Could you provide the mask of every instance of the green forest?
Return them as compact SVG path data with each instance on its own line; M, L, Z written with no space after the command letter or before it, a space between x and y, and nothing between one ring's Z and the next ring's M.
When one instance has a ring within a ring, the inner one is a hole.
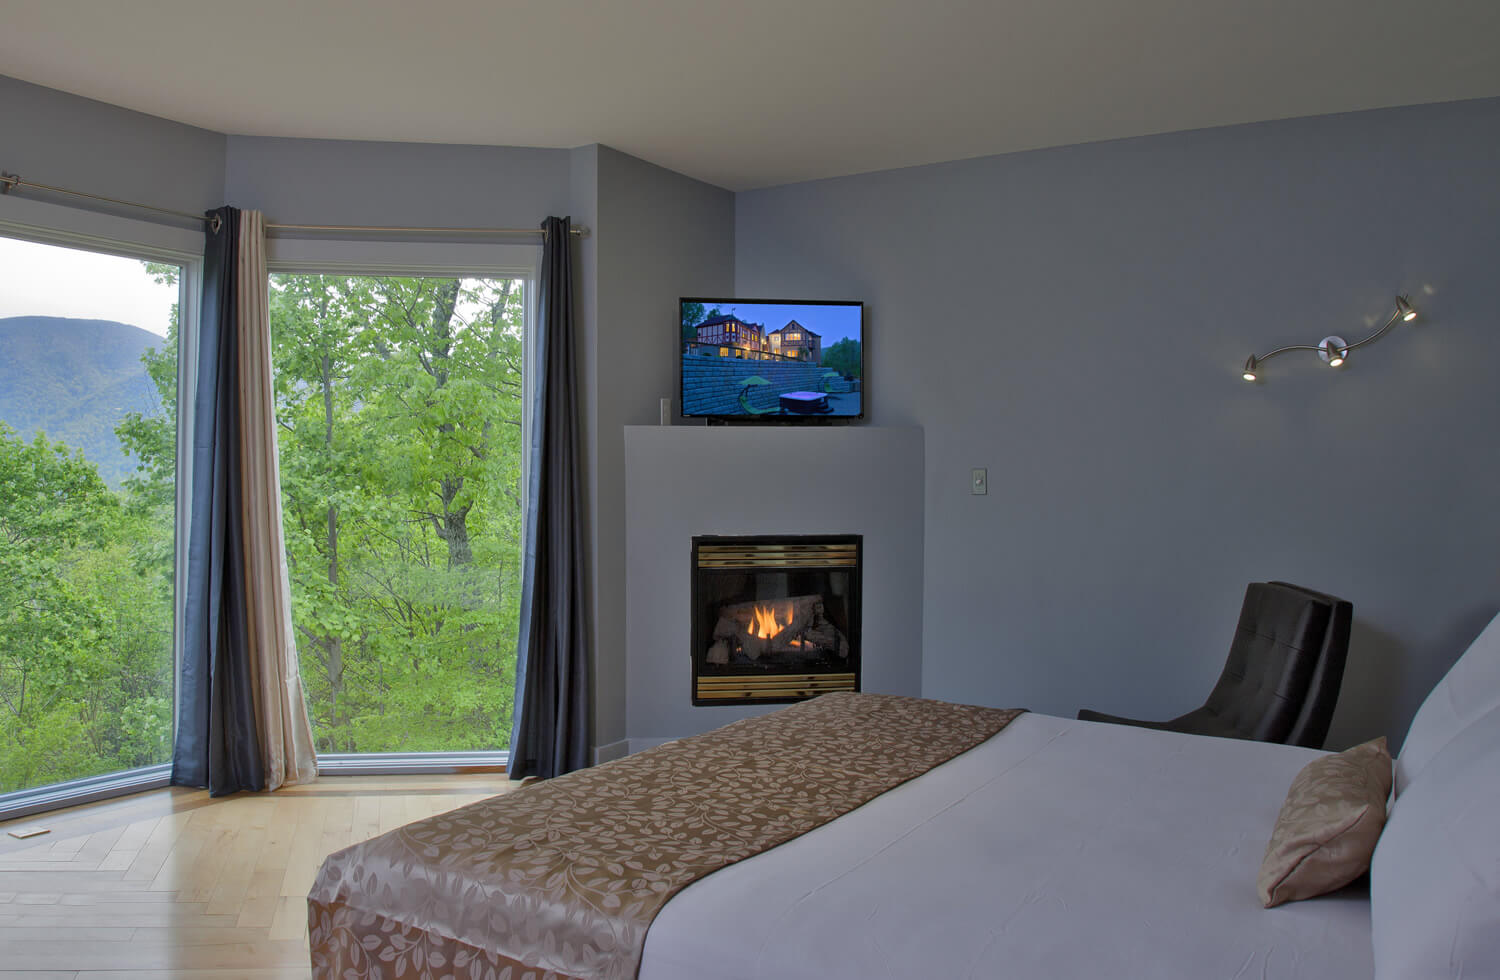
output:
M275 275L271 284L271 324L284 522L301 668L319 752L429 751L504 748L509 740L520 585L522 345L522 283L512 280ZM114 428L135 469L113 490L80 451L39 434L29 440L0 425L0 792L168 761L171 751L173 539L177 389L176 317L164 344L141 357L158 397L152 411L129 413ZM152 274L175 283L176 267L150 265Z
M844 338L825 348L822 357L822 365L836 371L848 378L862 378L862 354L860 342L849 338Z

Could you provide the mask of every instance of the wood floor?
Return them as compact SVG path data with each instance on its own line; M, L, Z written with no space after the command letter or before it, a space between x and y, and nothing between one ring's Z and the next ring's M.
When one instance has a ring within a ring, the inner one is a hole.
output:
M401 825L511 789L503 773L432 776L331 777L271 794L211 800L205 791L173 788L0 824L0 980L190 980L309 978L305 897L326 854ZM49 834L23 841L10 837L7 831L28 826L49 827Z

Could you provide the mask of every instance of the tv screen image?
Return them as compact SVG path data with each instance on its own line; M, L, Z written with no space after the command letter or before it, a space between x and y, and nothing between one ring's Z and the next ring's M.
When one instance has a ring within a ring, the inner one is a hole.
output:
M860 302L758 300L690 297L680 299L681 404L683 416L772 422L863 418L864 390L863 306Z

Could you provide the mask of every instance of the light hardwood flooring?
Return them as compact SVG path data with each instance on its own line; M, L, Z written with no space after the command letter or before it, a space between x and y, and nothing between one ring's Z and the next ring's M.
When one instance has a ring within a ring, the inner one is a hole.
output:
M275 793L210 799L205 791L176 788L0 823L0 980L201 980L309 978L305 897L326 854L409 822L507 791L512 787L502 772L435 776L330 777ZM25 840L11 838L6 831L34 825L51 828L49 835Z

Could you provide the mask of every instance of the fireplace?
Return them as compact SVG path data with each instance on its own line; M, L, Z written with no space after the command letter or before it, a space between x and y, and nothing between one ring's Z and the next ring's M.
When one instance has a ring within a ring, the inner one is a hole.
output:
M698 536L692 540L692 700L695 705L786 703L804 700L829 691L861 690L860 609L862 536Z

